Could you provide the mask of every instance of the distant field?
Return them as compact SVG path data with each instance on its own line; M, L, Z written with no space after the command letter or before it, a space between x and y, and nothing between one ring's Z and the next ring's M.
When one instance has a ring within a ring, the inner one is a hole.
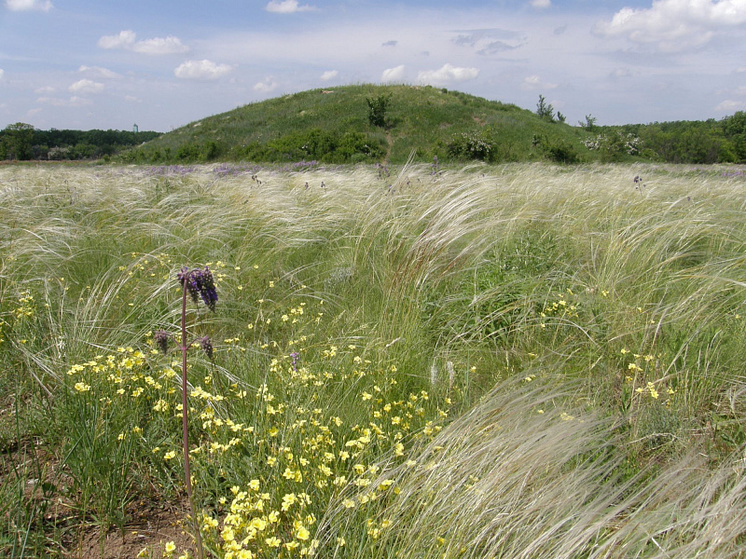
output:
M0 174L0 556L11 557L196 557L193 529L184 487L181 420L180 269L209 267L219 296L214 312L188 301L189 344L210 338L212 359L195 343L188 350L190 470L206 557L414 558L745 557L746 532L746 167L643 165L552 166L538 163L470 166L122 166L2 165ZM167 334L171 350L159 352L158 337Z

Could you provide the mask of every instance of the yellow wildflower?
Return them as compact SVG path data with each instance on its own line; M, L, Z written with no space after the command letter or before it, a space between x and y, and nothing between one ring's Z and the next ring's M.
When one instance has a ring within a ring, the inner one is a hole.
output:
M83 382L79 382L74 385L74 389L79 392L85 392L90 391L91 387L91 386Z
M278 548L281 544L282 543L280 539L274 536L265 539L265 542L268 547L273 548Z
M302 541L306 541L310 537L310 533L308 529L299 521L294 521L294 530L295 530L294 534L297 539Z

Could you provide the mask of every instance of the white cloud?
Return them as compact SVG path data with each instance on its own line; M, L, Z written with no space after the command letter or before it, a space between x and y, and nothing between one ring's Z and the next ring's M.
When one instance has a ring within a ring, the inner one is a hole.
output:
M381 80L382 83L403 82L405 75L405 65L400 65L393 68L387 69L382 73Z
M675 52L698 47L707 43L719 30L746 24L746 0L654 0L650 9L637 9L625 7L614 15L611 21L598 22L593 29L594 33L603 36L624 36L634 43L655 45L662 52Z
M4 70L2 69L0 69L0 79L1 81L4 75Z
M532 75L525 78L522 83L522 88L525 90L553 89L558 87L557 84L542 81L539 75Z
M217 64L209 60L204 59L202 60L190 60L183 63L175 69L174 74L177 78L185 79L204 80L215 80L229 73L233 68L226 64Z
M451 41L457 45L464 47L471 47L477 54L484 55L492 55L503 52L514 50L526 44L527 40L526 36L518 32L499 29L478 29L462 31Z
M337 77L338 75L338 71L336 70L328 70L330 71L326 71L321 75L320 79L323 81L328 81L333 79Z
M615 68L609 73L609 77L616 79L628 78L633 75L632 71L628 68Z
M121 75L106 68L94 66L81 65L78 70L80 73L84 73L93 76L101 78L113 79L120 78Z
M68 89L70 92L84 94L89 93L87 94L97 93L101 92L104 88L104 84L87 79L82 79L70 85Z
M746 102L742 101L730 100L724 100L715 107L715 111L721 112L732 113L746 109Z
M125 30L116 35L104 36L99 39L98 46L105 49L121 49L130 50L138 53L152 55L160 55L184 53L189 51L189 48L181 42L179 38L172 36L168 36L164 38L159 37L138 41L136 39L136 32L129 30Z
M116 35L102 36L97 43L99 47L106 49L131 48L136 40L136 33L130 30L125 30Z
M46 104L57 107L68 107L81 106L91 104L90 100L77 96L72 96L68 99L63 99L52 97L41 97L37 99L38 103Z
M746 100L746 85L734 88L725 88L716 92L718 96L726 96L731 98L736 97L740 97Z
M188 52L189 48L181 42L179 38L171 36L163 38L153 38L137 42L133 46L133 50L139 53L152 55L175 54Z
M304 11L311 11L316 9L309 5L299 5L298 0L271 0L267 5L265 9L269 12L286 14Z
M255 92L256 91L262 93L267 93L271 92L276 89L277 85L276 81L271 77L267 77L264 81L256 83L253 88Z
M51 10L53 6L51 0L6 0L5 4L8 9L12 11L40 11L47 12Z
M453 83L467 81L476 78L479 74L479 69L473 68L455 67L447 63L438 70L422 71L418 72L418 82L436 86L443 86Z
M534 7L540 9L545 9L551 7L551 0L533 0L529 3Z
M82 106L91 104L91 101L87 99L77 96L71 96L68 103L71 106Z

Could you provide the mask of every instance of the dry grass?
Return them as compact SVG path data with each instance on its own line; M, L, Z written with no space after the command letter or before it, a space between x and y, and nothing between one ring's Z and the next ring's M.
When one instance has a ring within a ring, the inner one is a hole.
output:
M68 367L123 346L141 347L149 332L172 324L179 313L173 275L183 263L214 263L220 277L220 312L199 320L216 340L215 389L236 385L251 391L272 379L272 358L284 365L304 337L302 364L315 373L350 373L365 362L395 373L390 405L396 406L421 389L430 390L433 417L446 425L439 433L430 426L405 436L407 455L394 456L389 435L379 441L380 453L364 459L397 488L364 508L347 508L345 500L365 496L353 477L325 502L317 502L319 556L340 557L742 557L746 539L744 461L746 394L744 387L746 231L742 176L717 169L646 165L571 167L524 164L433 171L429 166L406 165L390 176L375 168L319 168L305 172L220 173L212 166L154 172L151 168L3 166L0 170L0 292L3 300L0 389L26 404L35 414L14 425L9 412L0 424L3 443L46 436L44 421L65 419L54 407ZM360 391L374 391L362 375L323 393L278 384L272 388L300 409L320 408L355 422L370 421L360 403ZM227 475L242 485L257 476L268 491L287 492L287 481L273 479L254 455L226 456L203 471L228 472L199 481L216 508ZM11 491L3 491L3 546L26 531L40 550L50 536ZM258 406L226 403L215 407L220 416L261 429L271 421ZM315 307L320 320L301 331L293 330L281 319L301 302ZM279 431L298 456L305 451L291 426L302 413L293 412ZM157 499L170 499L168 475L149 472ZM343 360L329 361L329 348L354 347L359 361ZM35 296L35 314L27 320L19 314L26 291ZM57 425L54 436L64 443L65 427ZM440 406L447 398L454 403L447 415ZM13 481L26 483L30 470Z
M744 458L736 454L714 468L700 449L691 449L670 462L635 471L628 462L622 430L608 418L600 418L577 401L578 389L565 380L545 378L531 382L513 380L499 385L476 406L453 423L415 457L413 463L388 472L385 479L394 479L399 490L398 497L381 505L371 518L374 525L391 524L372 549L372 557L387 557L396 552L403 557L509 557L513 558L640 557L743 557L745 501ZM340 498L325 521L330 534L353 532L361 519L346 514Z

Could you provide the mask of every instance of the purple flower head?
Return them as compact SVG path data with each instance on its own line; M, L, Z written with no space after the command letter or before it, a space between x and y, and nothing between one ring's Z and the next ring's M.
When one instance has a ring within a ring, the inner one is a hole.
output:
M196 304L201 296L204 303L210 310L214 311L218 298L213 276L209 269L206 265L204 269L196 269L190 270L184 266L177 276L183 287L186 283L186 288L192 299Z
M200 343L201 347L209 359L212 360L213 358L213 346L209 337L210 336L205 336L200 339Z
M293 370L297 372L297 366L300 355L298 352L292 352L290 355L292 362L291 360L291 365L293 369Z
M192 298L195 303L199 302L198 301L198 297L199 293L198 287L196 283L191 276L192 276L192 272L187 267L183 267L179 273L177 274L177 278L182 286L186 283L187 290L189 294Z
M153 339L157 346L160 351L165 355L166 355L168 351L168 347L170 336L170 334L164 330L159 330L154 333Z

